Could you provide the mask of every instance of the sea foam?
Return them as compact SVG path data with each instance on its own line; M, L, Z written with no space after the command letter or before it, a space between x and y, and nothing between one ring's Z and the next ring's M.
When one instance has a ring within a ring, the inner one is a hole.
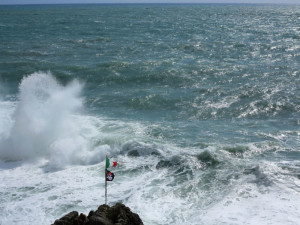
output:
M6 132L6 136L0 140L0 157L8 161L21 160L36 159L41 157L49 159L49 164L55 168L61 168L69 164L85 164L94 163L98 160L102 160L109 146L98 146L94 152L90 152L89 141L91 136L97 135L96 129L87 117L80 114L83 108L83 99L80 95L83 87L83 85L76 80L65 86L61 85L50 72L46 73L42 72L37 72L23 78L19 86L20 95L19 100L16 104L14 112L9 116L6 115L6 123L9 122L11 128ZM7 118L10 117L10 123Z

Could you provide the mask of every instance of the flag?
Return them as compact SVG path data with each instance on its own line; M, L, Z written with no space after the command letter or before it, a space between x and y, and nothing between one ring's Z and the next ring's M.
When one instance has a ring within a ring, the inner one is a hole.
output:
M107 156L106 159L106 168L109 168L111 166L112 167L116 167L117 166L117 162L116 161L114 162L110 162L109 158Z
M110 172L111 171L106 170L106 180L109 181L113 181L114 177L114 173Z

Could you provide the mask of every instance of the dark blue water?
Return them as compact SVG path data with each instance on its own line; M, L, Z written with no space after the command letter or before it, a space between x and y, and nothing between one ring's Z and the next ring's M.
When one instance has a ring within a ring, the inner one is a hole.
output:
M4 162L18 160L27 162L29 157L46 160L46 171L65 169L65 165L92 167L103 162L105 153L110 154L124 164L118 172L125 176L140 175L144 187L133 193L131 184L121 179L119 185L124 184L114 196L112 201L122 201L130 205L143 215L148 224L178 224L184 222L191 224L216 224L208 219L191 220L190 213L201 210L209 216L211 207L217 204L234 205L229 210L244 209L243 213L249 212L247 206L224 202L231 191L240 193L230 199L253 198L257 195L277 191L283 195L287 189L299 194L300 158L299 148L300 102L300 10L298 6L192 4L188 5L141 4L137 5L82 5L0 6L0 156ZM277 202L282 208L266 210L268 220L262 218L249 223L293 224L293 210L290 214L291 222L285 220L284 206L298 208L297 203ZM153 209L149 215L143 208L150 202L167 207L175 203L174 211L161 210L167 218L160 220L161 214ZM233 215L237 223L225 212L219 224L243 224L246 217L255 218L254 214ZM183 210L177 219L175 215L182 204L194 208L191 212ZM51 211L50 220L68 210L58 204L61 211ZM6 213L10 210L7 199L0 204ZM128 166L130 160L138 161L136 167ZM164 176L168 174L165 180L154 176L160 174ZM263 195L263 198L278 199L273 196ZM261 204L259 198L250 204ZM33 200L24 199L23 205ZM279 216L272 219L274 211ZM249 190L244 186L255 185ZM150 174L146 178L141 174Z

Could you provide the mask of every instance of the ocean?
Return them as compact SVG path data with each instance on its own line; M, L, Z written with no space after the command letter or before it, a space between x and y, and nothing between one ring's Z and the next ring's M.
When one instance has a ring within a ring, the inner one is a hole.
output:
M108 204L123 203L140 215L145 225L195 224L199 225L278 224L292 225L299 224L300 194L300 7L279 5L207 4L102 4L96 5L42 5L0 6L0 225L31 224L35 225L50 224L67 213L74 210L87 214L105 202L104 174L106 154L113 161L118 161L118 166L109 170L115 174L115 179L108 183Z

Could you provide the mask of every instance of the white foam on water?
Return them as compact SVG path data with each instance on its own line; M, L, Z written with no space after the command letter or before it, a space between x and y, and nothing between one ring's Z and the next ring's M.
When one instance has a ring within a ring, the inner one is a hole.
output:
M4 110L0 110L0 124L6 128L0 128L0 155L4 160L0 161L0 224L51 224L56 219L73 210L86 213L104 203L104 164L105 154L109 153L114 160L118 161L119 166L111 170L116 174L114 182L109 182L108 201L111 205L117 202L123 202L140 215L145 224L269 224L297 224L299 206L299 180L281 169L276 163L262 163L263 159L256 161L255 157L272 149L267 143L254 143L246 145L247 149L239 157L217 145L210 146L202 150L210 152L220 162L221 168L203 167L197 156L200 152L198 148L190 149L183 149L166 142L159 144L146 135L147 128L140 123L112 120L84 115L82 111L81 84L75 81L65 86L59 84L51 74L39 72L23 78L20 87L20 100L16 102L0 102ZM157 168L158 163L170 160L171 165ZM250 165L250 174L242 174L246 163ZM173 156L179 158L179 162L171 160ZM259 164L258 168L252 168L252 164ZM135 156L130 156L130 151L134 151ZM234 178L236 173L240 178ZM228 175L232 177L225 180ZM206 183L201 179L207 179Z
M6 102L1 102L1 106L5 106L0 115L0 157L5 160L35 160L41 158L45 158L49 160L49 166L55 169L60 169L72 164L89 164L96 163L104 159L106 152L111 150L108 146L104 144L95 146L92 142L100 133L95 122L96 118L82 114L83 108L83 100L81 96L82 84L75 80L64 87L50 73L38 72L23 78L19 86L20 94L19 101L14 103Z
M292 175L288 174L274 162L261 161L259 170L253 174L250 174L240 179L238 184L231 190L229 194L220 201L208 207L206 211L201 216L200 221L204 224L247 224L251 225L258 224L270 224L274 225L285 224L289 225L298 224L299 220L300 196L300 192L299 179Z
M82 87L78 82L74 82L70 85L66 87L61 87L51 74L39 72L23 78L20 85L20 100L17 105L15 112L12 116L13 122L9 137L3 142L1 142L1 156L9 160L18 160L26 158L32 158L38 155L47 154L48 145L50 145L52 140L57 138L61 132L68 128L68 133L72 128L68 119L70 115L73 111L81 106L81 101L78 96Z
M91 203L96 203L103 202L102 186L98 187L99 183L105 179L100 179L100 172L96 166L79 166L71 167L55 172L45 173L43 166L45 162L41 161L35 164L31 164L16 165L16 163L1 163L0 168L1 189L0 212L1 217L0 222L2 224L52 224L54 220L70 210L79 210L85 207L91 208Z
M5 101L0 101L0 140L8 138L13 123L11 115L12 115L15 109L16 105L16 103L15 102Z
M233 104L237 102L238 101L238 97L236 96L226 96L228 97L224 97L224 98L217 102L212 102L208 100L207 100L204 102L206 106L206 107L210 108L214 108L220 110L218 109L228 108Z
M168 169L157 170L156 166L159 160L156 156L138 157L130 157L119 155L118 160L120 161L121 171L126 171L120 176L116 176L114 182L109 183L109 202L113 203L121 200L132 209L132 211L137 212L141 217L145 224L170 224L173 222L176 224L183 220L184 214L181 210L186 203L187 202L174 192L174 189L180 189L180 185L174 188L172 176L168 176ZM118 174L118 168L115 173Z
M120 151L123 144L141 135L145 132L144 127L137 123L133 122L125 122L103 118L98 118L84 114L83 101L81 94L83 88L82 84L75 80L64 86L60 84L50 72L37 72L23 78L19 86L19 97L17 102L1 101L0 104L1 108L0 113L0 159L8 161L22 160L23 162L44 159L48 160L48 170L53 170L62 169L69 165L86 165L98 163L102 161L107 153L114 154Z
M162 156L148 154L136 157L131 157L121 152L111 159L118 161L118 167L109 169L116 175L114 181L108 183L108 203L111 205L117 202L123 202L135 212L140 215L145 224L206 224L210 225L219 224L297 224L298 218L298 210L300 206L299 181L291 176L283 177L285 172L274 163L262 162L256 172L245 175L225 186L218 182L234 169L234 162L227 164L231 168L214 171L220 174L211 178L210 184L212 189L203 189L202 182L203 174L211 172L196 166L199 162L191 154L182 158L188 160L188 164L193 170L193 176L188 176L187 180L179 181L178 177L183 171L176 172L177 167L155 168L160 161L172 156L172 151ZM73 210L86 213L104 203L104 160L99 164L82 166L78 165L67 165L63 170L47 172L47 159L34 162L0 162L0 196L0 224L51 224L56 219ZM151 147L147 144L128 142L134 145L147 150ZM261 182L266 178L271 182ZM239 160L241 164L246 162Z
M299 220L298 215L299 217L300 197L299 192L288 190L284 190L276 186L271 188L266 193L261 193L254 184L245 184L238 187L228 196L207 210L201 217L202 224L247 224L251 225L258 224L270 224L279 225L284 224L291 225L298 224Z

